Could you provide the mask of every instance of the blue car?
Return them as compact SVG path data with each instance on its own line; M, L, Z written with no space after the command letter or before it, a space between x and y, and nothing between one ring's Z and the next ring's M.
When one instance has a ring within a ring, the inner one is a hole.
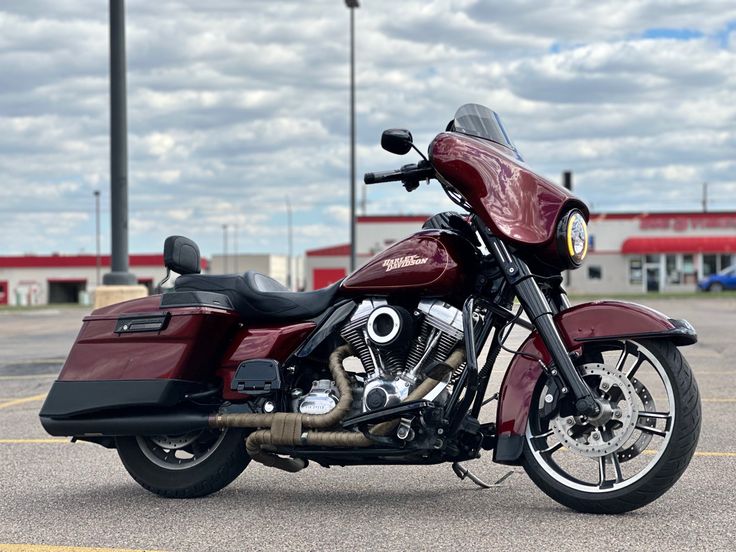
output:
M700 290L707 291L718 292L730 289L736 289L736 265L734 265L724 269L717 273L700 280L697 285Z

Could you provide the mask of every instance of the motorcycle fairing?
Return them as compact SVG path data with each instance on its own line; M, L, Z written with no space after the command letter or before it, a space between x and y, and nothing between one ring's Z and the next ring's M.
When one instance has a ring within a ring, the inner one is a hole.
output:
M637 304L620 301L595 301L576 306L555 315L555 323L569 351L578 350L588 342L627 338L654 339L668 339L681 346L697 343L697 333L687 321L672 319L653 309ZM517 465L521 459L525 432L533 394L539 380L543 373L540 363L534 359L539 358L548 366L552 359L537 331L531 333L520 348L521 354L514 355L500 388L497 415L498 442L494 452L494 461L503 464Z
M512 151L490 141L453 132L446 132L438 135L429 147L431 162L439 174L460 192L494 235L502 236L519 245L530 246L546 244L553 239L560 215L565 211L574 207L580 210L587 220L590 214L584 203L563 188L539 176L512 155Z

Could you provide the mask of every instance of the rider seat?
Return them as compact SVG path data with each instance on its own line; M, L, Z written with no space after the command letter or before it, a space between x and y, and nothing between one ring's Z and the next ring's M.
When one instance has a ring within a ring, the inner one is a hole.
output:
M191 274L179 276L175 282L175 291L204 291L221 293L227 296L244 321L261 322L274 322L306 320L317 316L325 311L333 301L340 287L340 281L322 290L307 292L292 292L276 280L255 271L249 271L242 275L209 275Z

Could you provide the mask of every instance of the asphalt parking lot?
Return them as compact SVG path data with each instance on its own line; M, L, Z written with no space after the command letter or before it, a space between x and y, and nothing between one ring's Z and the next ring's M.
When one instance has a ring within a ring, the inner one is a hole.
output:
M46 436L37 419L38 410L79 327L84 310L74 309L0 313L0 550L55 550L49 546L184 551L221 550L493 550L627 550L736 549L736 431L733 416L736 405L736 370L732 360L736 355L736 298L703 298L680 300L650 300L645 302L675 318L688 318L698 330L701 342L683 350L697 377L703 401L703 429L696 456L678 484L662 498L641 510L621 516L590 516L571 512L539 492L520 468L500 486L485 491L455 477L448 465L425 467L355 467L324 469L314 465L295 475L252 464L229 488L207 498L194 500L164 500L140 488L125 472L115 452L90 444L74 443ZM485 480L496 481L510 469L493 464L489 454L467 465ZM501 357L493 380L498 383L509 357ZM36 547L8 547L10 543Z

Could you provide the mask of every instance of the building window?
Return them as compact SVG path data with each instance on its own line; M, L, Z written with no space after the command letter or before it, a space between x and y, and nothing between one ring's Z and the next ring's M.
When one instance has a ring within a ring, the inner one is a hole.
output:
M696 270L694 260L694 255L690 254L685 254L682 258L682 266L683 282L681 283L688 284L695 284L697 280Z
M594 266L588 266L588 279L594 280L595 279L599 280L602 279L602 267L593 265Z
M719 270L723 270L730 267L732 264L732 255L728 254L723 254L719 256L720 258L720 263Z
M629 283L632 285L642 285L642 258L634 258L629 261Z
M712 254L703 254L703 276L708 276L714 274L718 271L718 255Z
M666 280L668 284L681 284L681 274L678 268L678 260L677 255L668 254L666 257Z

